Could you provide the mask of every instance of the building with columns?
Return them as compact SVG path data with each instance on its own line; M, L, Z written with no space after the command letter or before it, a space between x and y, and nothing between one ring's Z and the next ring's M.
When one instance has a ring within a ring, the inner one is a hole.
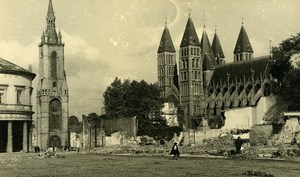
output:
M48 9L46 17L46 29L42 32L41 41L38 46L39 48L39 78L37 92L37 144L41 149L45 149L49 147L59 147L69 145L68 134L69 100L69 96L66 76L64 64L64 48L65 44L62 40L62 36L60 31L57 33L55 25L55 16L52 1L50 0L49 1Z
M225 119L235 125L230 127L239 126L245 128L251 128L252 125L263 123L263 118L265 114L274 103L273 94L273 90L274 80L268 71L269 64L271 60L271 55L253 58L253 50L245 28L243 22L237 38L236 44L233 50L233 62L226 62L220 41L216 30L211 45L209 38L206 32L205 23L203 26L203 33L200 41L195 28L191 16L189 15L180 45L179 46L178 58L176 58L176 50L173 44L169 30L167 26L165 26L158 50L158 78L163 98L168 102L168 97L178 98L179 106L183 112L184 120L184 127L188 129L196 129L203 125L203 120L207 120L210 128L218 128L224 125ZM177 80L179 85L178 90L171 88L176 88L174 83L169 81ZM178 62L179 68L178 72L176 67ZM172 59L169 64L169 55ZM173 72L168 72L170 67ZM171 73L178 73L178 76Z
M21 151L28 152L31 145L31 134L32 116L34 112L32 110L31 96L33 90L32 85L32 81L36 75L30 71L20 67L0 57L0 152L17 152Z

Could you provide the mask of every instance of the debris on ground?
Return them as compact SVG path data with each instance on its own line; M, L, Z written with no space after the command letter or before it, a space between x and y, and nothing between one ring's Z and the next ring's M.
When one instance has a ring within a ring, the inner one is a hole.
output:
M243 173L243 175L252 176L267 177L273 177L275 176L267 172L258 171L256 170L248 170L247 172Z
M28 158L65 158L65 156L56 154L55 152L48 152L48 151L44 153L38 153Z

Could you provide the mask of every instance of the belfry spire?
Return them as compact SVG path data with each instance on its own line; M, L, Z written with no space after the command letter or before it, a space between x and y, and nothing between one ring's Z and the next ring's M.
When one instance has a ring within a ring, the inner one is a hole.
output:
M52 0L49 0L48 10L46 18L47 27L46 28L46 34L48 37L48 38L47 42L52 43L57 43L58 39L56 30L55 25L55 16L52 3Z

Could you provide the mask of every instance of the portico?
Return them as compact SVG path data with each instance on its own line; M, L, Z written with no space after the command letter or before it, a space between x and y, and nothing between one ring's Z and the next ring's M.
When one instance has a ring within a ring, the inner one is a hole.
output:
M5 152L9 153L16 152L21 152L19 151L28 152L29 150L29 144L31 144L31 139L29 139L29 129L28 129L31 124L31 122L27 121L0 121L0 152Z

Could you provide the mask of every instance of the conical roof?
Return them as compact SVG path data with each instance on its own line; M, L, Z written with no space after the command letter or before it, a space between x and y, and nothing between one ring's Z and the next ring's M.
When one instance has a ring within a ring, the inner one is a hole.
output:
M250 42L245 29L243 25L242 25L237 41L234 51L234 54L242 52L246 52L253 53L253 50Z
M225 56L223 52L222 47L220 43L219 38L217 34L218 33L215 33L212 44L212 49L214 53L214 54L216 57L225 58Z
M213 68L212 63L211 65L211 60L209 58L207 54L205 54L204 57L202 66L203 70L204 71L208 70L212 70Z
M176 52L174 47L172 39L167 26L164 29L161 39L158 50L158 53L165 52Z
M191 18L192 17L189 17L187 22L183 37L181 42L180 47L183 47L191 45L196 46L200 46L199 39L196 32L193 22Z
M210 60L211 65L216 66L217 64L215 60L215 57L211 46L210 43L209 39L205 30L204 30L202 34L201 42L200 45L203 59L204 58L206 54L209 61Z

